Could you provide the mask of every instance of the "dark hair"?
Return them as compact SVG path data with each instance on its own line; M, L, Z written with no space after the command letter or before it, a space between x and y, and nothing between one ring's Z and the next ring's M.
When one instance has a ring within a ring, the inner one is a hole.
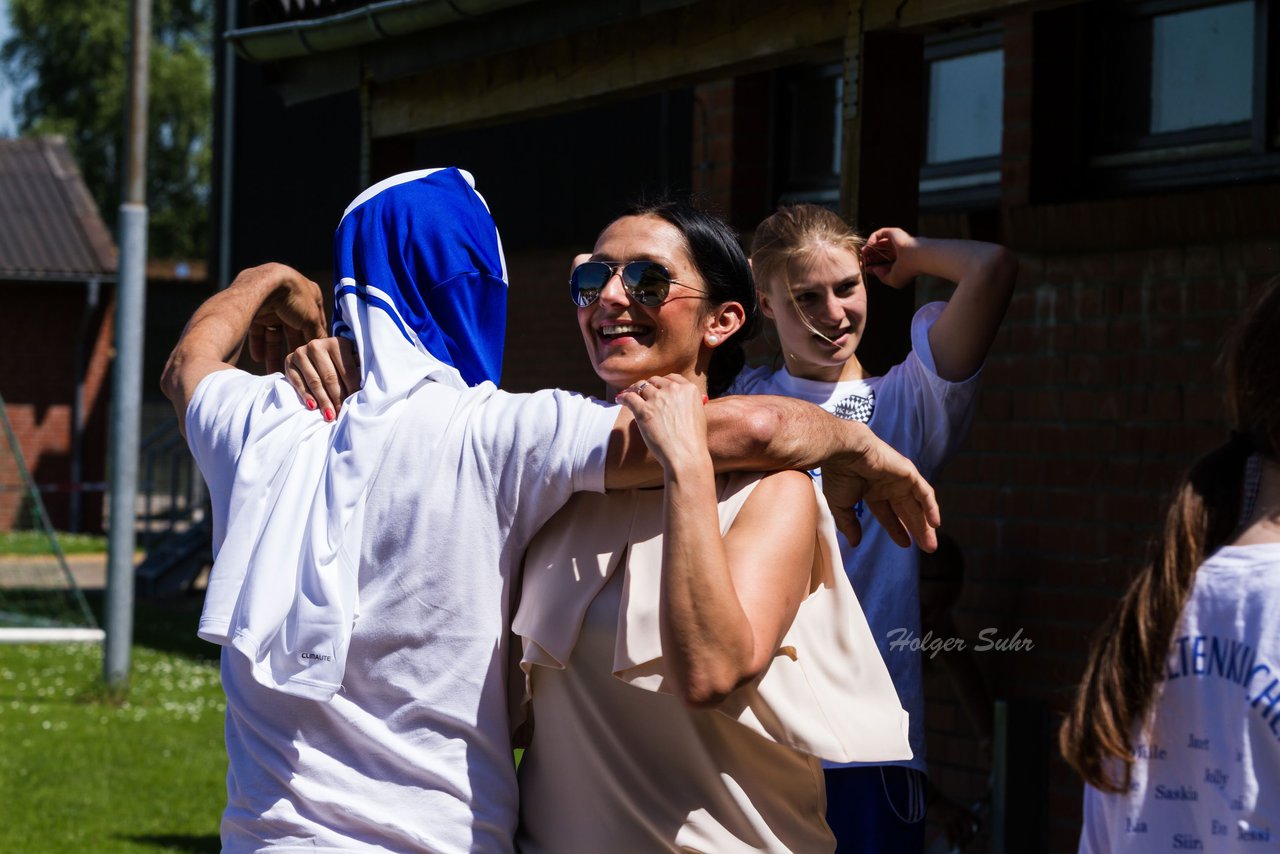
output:
M1175 628L1192 591L1197 569L1205 558L1231 538L1240 525L1249 459L1253 453L1273 463L1280 460L1280 372L1275 369L1280 349L1280 281L1274 279L1239 324L1225 352L1226 412L1233 432L1225 442L1195 462L1175 490L1153 560L1138 573L1117 608L1099 630L1078 693L1058 736L1063 757L1086 781L1102 791L1121 792L1129 787L1133 760L1130 738L1135 723L1146 725L1157 687L1165 676L1165 664Z
M737 235L728 224L718 217L681 200L663 199L652 202L643 201L633 205L623 212L619 218L631 216L651 216L659 218L676 228L683 236L692 261L705 282L710 302L715 306L733 300L744 307L744 321L740 328L713 351L707 375L708 395L714 399L726 391L746 363L744 345L756 334L759 323L758 301L749 263Z

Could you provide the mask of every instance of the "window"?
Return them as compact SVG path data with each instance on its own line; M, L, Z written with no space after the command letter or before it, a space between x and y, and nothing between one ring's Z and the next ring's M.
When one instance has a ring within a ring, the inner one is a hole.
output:
M932 208L992 204L998 199L1003 126L1004 60L1001 30L987 29L977 33L931 39L925 46L925 152L920 178L921 205Z
M1149 130L1153 134L1181 131L1201 127L1232 125L1247 122L1251 115L1253 50L1253 2L1234 2L1222 5L1155 16L1151 19L1150 102Z
M784 70L778 77L778 134L776 183L779 203L808 202L838 208L843 154L843 65L835 63L818 66L802 66Z
M1269 91L1268 62L1274 40L1274 22L1268 23L1271 0L1239 0L1211 3L1188 0L1160 0L1126 4L1096 3L1098 37L1087 51L1092 65L1092 87L1099 95L1088 140L1090 183L1101 189L1124 189L1214 182L1278 173L1274 91Z

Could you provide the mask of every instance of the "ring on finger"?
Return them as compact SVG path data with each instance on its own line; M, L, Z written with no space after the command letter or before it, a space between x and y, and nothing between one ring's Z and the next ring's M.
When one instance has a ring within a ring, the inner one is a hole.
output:
M649 385L649 381L642 381L633 387L633 392L639 394L645 388Z

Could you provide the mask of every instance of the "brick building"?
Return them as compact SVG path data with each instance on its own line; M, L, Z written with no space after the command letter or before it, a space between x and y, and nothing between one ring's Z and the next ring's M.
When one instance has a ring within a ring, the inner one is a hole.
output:
M964 548L968 572L954 621L972 649L983 629L1032 640L1032 649L975 652L973 658L993 697L1005 701L993 811L974 850L1074 850L1080 786L1057 754L1053 731L1082 668L1091 634L1143 559L1165 491L1184 465L1225 433L1212 366L1226 327L1262 283L1280 272L1280 125L1277 121L1277 9L1273 0L1124 2L1019 2L1015 0L702 0L304 4L276 1L228 5L222 27L232 45L221 57L221 272L270 258L290 261L325 282L329 236L345 203L369 181L409 168L453 163L473 170L503 232L513 282L504 385L515 391L553 385L596 391L563 287L568 262L620 206L640 193L671 187L695 191L746 233L781 200L811 200L837 207L864 231L895 224L930 235L991 239L1016 249L1022 266L1011 311L987 365L978 418L965 449L939 479L946 528ZM929 755L933 784L955 802L972 803L988 790L994 758L980 749L943 668L927 678ZM912 294L872 288L873 338L865 342L864 363L888 365L903 354L912 305L944 288L923 280Z
M4 345L0 350L0 392L26 462L42 492L54 526L63 530L100 530L102 523L102 483L105 479L107 382L116 258L116 249L61 136L0 140L0 300ZM22 495L12 459L0 461L0 531L20 523Z

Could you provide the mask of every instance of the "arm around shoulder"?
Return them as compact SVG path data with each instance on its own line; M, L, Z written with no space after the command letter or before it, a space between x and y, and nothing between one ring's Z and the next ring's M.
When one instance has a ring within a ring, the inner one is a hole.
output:
M838 528L855 544L860 541L861 528L852 508L865 497L870 509L898 545L909 546L912 539L925 551L934 551L940 515L934 491L915 466L874 435L864 423L843 420L805 401L770 395L720 397L706 405L708 447L717 472L824 468L823 487ZM605 485L611 489L661 484L662 470L644 443L629 411L622 407L617 416L608 449Z
M811 468L822 462L822 448L831 448L838 444L828 430L839 420L810 404L785 397L751 395L722 397L709 402L706 407L708 446L717 472ZM649 450L631 412L620 406L610 438L606 464L605 486L610 489L623 489L658 485L662 482L662 468Z
M900 546L910 547L912 540L925 551L934 551L940 516L933 489L914 465L875 435L866 424L837 417L812 404L790 398L766 395L722 399L723 409L713 421L709 411L709 442L719 470L824 469L823 488L837 526L855 546L861 539L861 527L853 510L862 499L893 540Z

